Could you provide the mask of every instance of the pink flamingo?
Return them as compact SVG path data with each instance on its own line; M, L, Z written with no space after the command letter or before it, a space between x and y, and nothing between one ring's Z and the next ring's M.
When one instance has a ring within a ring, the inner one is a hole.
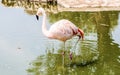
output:
M44 9L43 8L39 8L36 14L37 21L38 19L39 21L39 17L42 13L43 17L42 24L42 31L45 36L51 39L56 39L64 42L64 51L65 49L65 44L66 40L70 39L74 36L78 36L79 38L77 42L78 42L81 37L83 41L84 35L84 34L83 30L82 30L77 27L71 22L69 20L63 19L58 21L51 26L49 30L47 30L46 23L46 14Z

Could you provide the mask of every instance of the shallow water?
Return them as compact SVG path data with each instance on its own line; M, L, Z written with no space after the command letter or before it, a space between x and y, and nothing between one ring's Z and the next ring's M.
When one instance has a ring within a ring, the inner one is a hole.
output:
M119 75L120 73L119 69L120 69L120 39L120 13L119 11L115 11L87 12L64 12L52 13L48 13L47 23L48 27L49 28L51 24L61 19L67 19L74 23L74 24L84 30L85 34L85 38L84 41L79 41L75 48L73 47L76 42L78 38L79 37L75 37L71 39L66 42L66 50L64 58L61 54L64 48L64 44L60 41L56 40L52 40L47 38L43 35L41 30L42 16L41 16L39 21L37 21L34 15L29 13L26 13L25 9L22 7L9 7L5 5L1 4L0 5L0 57L0 75L30 75L82 75ZM72 60L69 59L69 51L73 51L73 56Z

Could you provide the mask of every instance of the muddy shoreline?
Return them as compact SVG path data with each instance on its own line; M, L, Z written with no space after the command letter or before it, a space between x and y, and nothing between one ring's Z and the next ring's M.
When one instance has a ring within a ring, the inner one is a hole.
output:
M95 8L102 7L120 7L120 0L57 0L58 4L66 8L78 8L87 7L91 8L90 7L92 8L95 7L93 8L97 7Z

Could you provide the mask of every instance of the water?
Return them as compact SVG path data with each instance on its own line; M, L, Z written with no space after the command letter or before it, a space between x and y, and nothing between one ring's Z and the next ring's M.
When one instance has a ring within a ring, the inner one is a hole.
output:
M6 2L7 7L2 4L0 4L0 62L0 75L53 75L119 75L120 73L119 71L120 67L120 37L119 32L120 34L120 12L118 11L111 11L91 12L93 11L87 12L64 12L52 13L48 13L47 23L48 27L55 22L63 18L71 21L79 27L84 30L85 34L85 38L84 41L80 41L74 49L73 46L77 40L79 38L75 37L67 41L66 44L66 53L64 57L61 55L62 51L64 48L63 43L57 40L51 40L47 38L42 34L41 28L42 16L38 22L33 14L36 12L32 11L26 12L25 8L25 4L23 3L22 7L11 7L11 5L14 6L14 1L12 5L8 2L7 4ZM69 58L69 53L70 49L73 53L73 57L71 61ZM27 6L26 6L27 9L29 7ZM1 2L3 3L4 0ZM20 5L19 1L18 4Z

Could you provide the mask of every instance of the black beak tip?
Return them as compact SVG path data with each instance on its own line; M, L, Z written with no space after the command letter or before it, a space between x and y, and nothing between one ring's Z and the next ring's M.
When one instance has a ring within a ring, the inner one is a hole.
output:
M39 16L37 15L36 14L36 19L39 20Z
M79 39L81 39L81 37L82 36L78 35Z

